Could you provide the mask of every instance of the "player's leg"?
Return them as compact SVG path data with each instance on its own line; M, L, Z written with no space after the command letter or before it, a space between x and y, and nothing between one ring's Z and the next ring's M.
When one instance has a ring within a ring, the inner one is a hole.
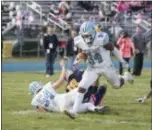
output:
M76 89L78 88L74 89L69 92L64 94L65 96L64 97L64 101L65 101L63 105L64 110L65 110L71 107L71 105L72 107L76 97L76 94L78 89Z
M91 95L90 102L94 104L96 106L100 105L103 99L107 89L105 85L100 85L100 86L97 91L96 93Z
M108 68L104 70L104 74L108 81L111 83L114 88L119 88L124 85L125 82L132 80L132 77L130 77L129 73L124 72L126 73L122 76L118 76L115 69L113 68L115 67L108 67Z
M82 79L79 84L78 87L78 91L77 91L75 100L72 111L68 112L68 115L67 112L65 112L67 115L73 118L75 118L75 116L78 110L79 106L81 106L83 98L84 98L84 95L89 86L91 86L97 79L99 75L97 74L95 69L89 68L84 72Z
M59 106L60 112L64 112L63 111L68 109L72 107L76 96L77 89L78 88L74 89L71 91L67 93L60 94L56 95L54 101L57 106Z
M96 112L102 114L106 112L108 109L109 111L109 107L107 106L96 106L91 103L85 103L81 104L81 105L78 109L77 113L81 113L90 112ZM73 119L74 119L76 118L69 116ZM70 110L72 108L69 108L69 112ZM66 113L67 115L70 113ZM66 110L66 112L67 112L67 111Z
M91 103L82 103L80 107L78 108L77 113L81 113L88 112L89 111L94 112L96 107Z
M79 84L78 87L78 91L76 96L76 100L75 100L73 108L73 112L76 113L79 106L81 104L84 97L85 92L86 92L89 87L90 86L96 81L99 75L97 74L95 69L92 69L88 68L84 73L82 79Z
M91 95L96 93L98 89L99 83L98 79L100 78L98 78L95 83L91 85L87 91L84 96L83 103L89 102L91 97Z

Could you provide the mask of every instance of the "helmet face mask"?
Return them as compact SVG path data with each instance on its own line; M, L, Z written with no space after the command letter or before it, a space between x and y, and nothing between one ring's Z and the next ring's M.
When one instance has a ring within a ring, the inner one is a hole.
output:
M81 25L79 34L83 37L84 41L88 44L92 44L96 34L95 25L95 23L93 22L87 21L89 22L85 22Z
M85 43L90 44L93 42L93 38L92 38L91 34L86 34L88 35L82 35L83 39L84 39Z

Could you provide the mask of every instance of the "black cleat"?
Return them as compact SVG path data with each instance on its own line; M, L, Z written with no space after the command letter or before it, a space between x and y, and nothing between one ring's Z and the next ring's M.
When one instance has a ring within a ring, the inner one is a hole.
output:
M96 107L95 112L102 114L103 114L109 111L110 108L108 106L104 106L100 108L97 108Z

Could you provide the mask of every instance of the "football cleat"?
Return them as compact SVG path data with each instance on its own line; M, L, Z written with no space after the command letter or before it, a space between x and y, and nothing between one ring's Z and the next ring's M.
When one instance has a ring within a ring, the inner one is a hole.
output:
M110 108L107 106L103 106L95 108L95 112L102 114L103 114L109 111Z
M145 97L139 98L137 100L138 102L143 103L144 103L146 99L146 95Z
M72 119L75 119L77 115L76 113L71 112L67 110L64 110L65 115L66 115Z
M124 75L128 78L128 82L132 84L134 83L134 79L132 75L128 72L125 72Z

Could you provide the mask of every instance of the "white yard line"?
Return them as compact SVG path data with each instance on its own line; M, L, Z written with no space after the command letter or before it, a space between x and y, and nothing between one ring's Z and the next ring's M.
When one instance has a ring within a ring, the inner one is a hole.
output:
M138 125L136 124L140 125L144 125L145 126L150 125L150 121L149 123L138 121L119 121L107 119L102 119L102 116L101 119L98 119L94 118L93 121L90 117L84 116L83 117L81 116L77 118L81 119L80 120L86 121L99 123L106 124L123 124ZM56 118L60 118L64 116L64 114L58 113L37 113L36 111L32 110L23 110L19 111L13 111L12 114L15 115L28 115L37 114L50 115L52 117Z
M12 114L23 115L27 115L32 114L37 112L34 110L23 110L21 111L16 111L12 112Z

